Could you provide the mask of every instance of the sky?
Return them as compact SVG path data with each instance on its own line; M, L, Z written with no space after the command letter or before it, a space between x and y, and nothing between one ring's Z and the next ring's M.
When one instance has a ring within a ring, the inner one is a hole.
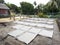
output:
M45 4L51 0L4 0L7 4L8 2L14 4L18 6L20 6L20 2L24 2L22 1L27 2L28 2L32 4L34 4L34 1L36 1L37 5L40 4Z

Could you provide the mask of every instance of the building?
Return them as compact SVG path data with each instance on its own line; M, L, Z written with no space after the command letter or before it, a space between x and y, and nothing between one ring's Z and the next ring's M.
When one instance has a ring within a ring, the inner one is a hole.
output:
M10 14L9 9L4 3L0 3L0 17L8 17Z

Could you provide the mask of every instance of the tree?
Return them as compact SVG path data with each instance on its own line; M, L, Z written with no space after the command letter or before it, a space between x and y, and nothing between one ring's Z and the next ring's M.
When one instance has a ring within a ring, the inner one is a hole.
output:
M35 7L31 4L26 2L24 2L19 3L21 4L22 13L25 14L33 14L34 8Z
M37 4L35 0L34 3L35 7Z
M4 3L4 0L0 0L0 3Z
M55 0L51 0L51 1L46 4L48 5L45 5L44 12L50 13L54 14L52 13L55 13L59 12L58 6L56 1Z
M58 6L60 12L60 0L55 0Z
M16 5L8 3L5 4L11 9L9 10L11 10L16 13L20 13L20 7L17 7Z
M36 7L35 9L34 7L34 13L36 16L37 11ZM34 3L35 7L37 4L35 0Z
M43 12L44 6L43 4L39 4L38 7L37 7L39 12Z
M59 8L60 8L60 0L53 0L56 1Z

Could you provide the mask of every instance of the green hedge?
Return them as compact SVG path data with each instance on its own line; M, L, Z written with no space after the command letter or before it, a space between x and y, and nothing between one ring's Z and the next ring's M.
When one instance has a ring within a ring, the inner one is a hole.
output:
M60 18L60 15L53 15L49 18Z
M0 15L0 18L5 18L10 17L10 15L4 16L5 15Z
M38 13L38 17L43 18L48 18L48 15L44 15L43 13Z

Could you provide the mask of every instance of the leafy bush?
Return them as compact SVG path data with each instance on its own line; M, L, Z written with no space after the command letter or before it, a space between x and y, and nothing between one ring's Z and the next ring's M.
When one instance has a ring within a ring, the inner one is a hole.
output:
M60 15L54 15L49 18L60 18Z
M9 15L7 16L1 15L0 14L0 18L6 18L11 16Z
M38 17L43 18L48 18L48 15L44 15L43 13L38 13Z

